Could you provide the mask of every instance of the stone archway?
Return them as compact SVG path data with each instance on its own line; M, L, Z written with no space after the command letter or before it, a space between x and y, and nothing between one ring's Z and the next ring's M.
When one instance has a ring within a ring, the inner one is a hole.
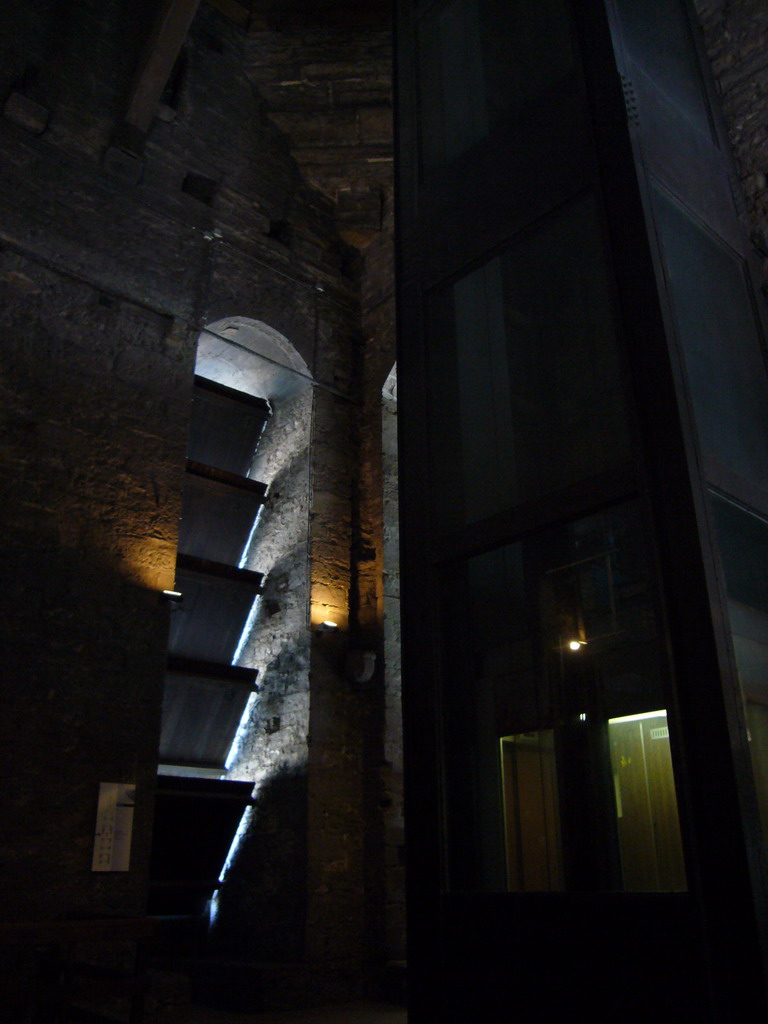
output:
M305 390L313 380L305 361L287 338L263 322L240 316L220 318L205 327L198 340L196 363L196 373L235 389L265 398L274 406Z

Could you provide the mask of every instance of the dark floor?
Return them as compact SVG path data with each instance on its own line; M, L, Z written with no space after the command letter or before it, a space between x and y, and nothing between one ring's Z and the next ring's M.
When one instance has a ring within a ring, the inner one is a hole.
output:
M186 1015L185 1024L407 1024L407 1011L401 1007L375 1003L353 1003L342 1006L314 1010L278 1011L250 1014L243 1014L217 1010L199 1006L190 1007Z

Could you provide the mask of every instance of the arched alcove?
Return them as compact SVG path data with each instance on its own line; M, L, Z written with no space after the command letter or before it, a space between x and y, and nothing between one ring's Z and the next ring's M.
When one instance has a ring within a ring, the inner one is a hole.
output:
M252 781L259 786L280 772L302 770L305 766L308 723L309 622L308 531L310 500L310 443L312 412L312 380L306 363L288 339L261 321L232 315L209 324L199 337L195 373L237 390L266 399L272 412L250 464L249 476L265 483L268 492L241 561L242 567L264 574L263 591L254 604L236 653L235 663L258 669L257 691L252 696L227 760L227 778Z
M263 322L231 316L209 324L199 335L195 367L195 383L176 579L185 593L171 620L169 650L177 668L167 683L161 756L163 771L186 775L215 774L217 759L227 777L257 783L282 764L293 767L306 761L304 699L296 698L307 691L308 651L308 572L309 444L312 409L311 381L306 363L287 339ZM242 689L236 694L236 673L229 673L230 692L215 687L211 671L204 682L191 677L190 660L252 670L257 678L238 726L236 717L243 702ZM217 583L204 576L213 570Z
M197 348L196 373L234 389L265 398L274 406L306 390L312 379L306 363L289 340L263 322L239 316L232 316L217 320L206 326L199 336Z
M250 945L269 939L277 955L297 955L302 936L306 811L306 782L309 724L309 667L310 663L309 586L310 444L313 409L312 379L307 364L289 340L264 322L233 315L208 324L197 339L196 376L266 401L271 412L253 453L247 475L266 486L266 495L238 564L243 570L264 574L260 593L254 601L232 659L235 665L257 671L255 687L244 710L226 760L226 780L251 783L253 805L246 811L220 875L222 883L211 904L211 940L221 950L242 946L247 932ZM260 905L259 917L266 925L262 939L253 938L250 905Z

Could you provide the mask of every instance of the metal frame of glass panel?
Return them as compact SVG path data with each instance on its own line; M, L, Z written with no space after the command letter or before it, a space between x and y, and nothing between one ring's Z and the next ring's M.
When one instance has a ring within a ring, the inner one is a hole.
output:
M734 252L744 244L733 206L729 161L700 64L687 4L654 0L641 12L627 0L518 4L452 0L401 4L398 26L400 417L404 664L412 1004L413 1022L440 1020L503 1020L502 1004L559 1021L566 990L572 1008L646 1022L658 995L667 1011L725 1021L765 1010L758 921L762 904L761 839L743 704L726 621L727 593L712 529L710 502L700 471L710 449L691 393L679 320L686 301L669 294L665 265L681 233L657 231L652 188L692 207L707 231ZM635 706L601 707L607 673L632 690L617 652L593 660L584 617L616 617L620 603L596 599L597 582L614 572L610 544L583 556L567 546L549 562L540 553L582 521L621 508L630 499L639 511L649 578L640 621L653 624L657 682ZM585 259L577 241L535 243L558 218L585 201L595 205L591 242L606 258L605 294L615 330L591 381L578 364L604 329L575 313ZM561 621L560 639L593 666L572 676L543 665L550 621ZM523 691L508 680L550 679L552 711L525 722ZM543 74L530 76L520 102L504 93L515 88L515 44L537 53ZM515 550L516 569L491 585L498 565L473 584L474 568ZM622 392L626 411L590 433L587 418ZM501 677L518 705L507 713L498 692ZM737 494L753 511L760 491L749 484ZM446 105L458 98L461 116L451 125ZM479 642L502 631L506 650ZM523 17L527 31L511 34L507 22ZM568 789L562 764L580 765ZM732 495L728 475L710 481ZM513 625L516 586L523 596ZM442 62L439 48L459 48ZM741 364L754 369L755 348ZM759 411L746 419L759 432Z

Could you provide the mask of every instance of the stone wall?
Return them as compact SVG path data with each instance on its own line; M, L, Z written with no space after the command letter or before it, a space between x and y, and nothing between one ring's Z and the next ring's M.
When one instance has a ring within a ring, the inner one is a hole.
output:
M137 38L128 31L122 52L112 26L98 9L80 6L67 27L39 22L40 12L18 4L16 31L3 33L2 90L5 114L0 128L3 174L0 244L2 248L4 558L9 574L3 587L4 695L10 706L3 715L5 868L9 895L6 910L16 918L43 918L75 913L140 913L144 907L167 616L158 601L158 590L172 585L181 468L188 422L188 403L184 397L194 353L188 327L205 241L187 223L167 219L154 207L137 202L104 174L99 163ZM137 782L132 870L124 875L90 873L99 781ZM22 104L45 113L46 128L17 116ZM90 50L94 54L87 84L76 71Z
M164 657L169 618L157 595L173 583L181 472L188 418L187 390L191 351L184 327L168 316L93 285L7 246L0 254L2 374L3 603L3 865L9 883L3 909L14 918L43 918L75 913L140 913L144 904ZM132 871L123 875L90 873L98 785L101 781L136 782L137 796Z
M253 731L237 757L234 777L264 779L269 759L276 769L256 797L253 840L233 887L248 913L237 918L236 944L241 957L310 955L358 967L365 933L366 708L344 673L351 580L362 334L354 255L336 231L334 203L305 184L286 143L245 74L246 33L204 2L192 26L176 87L129 167L105 158L116 134L153 5L88 2L65 5L4 4L0 37L0 163L0 285L3 291L2 441L4 550L3 631L6 713L3 717L6 914L15 919L144 912L167 623L157 592L171 585L196 340L203 326L230 315L262 321L286 337L303 358L317 386L275 412L274 435L309 424L310 444L286 476L276 472L266 518L298 502L308 530L290 541L294 554L273 562L248 658L262 667ZM96 876L89 871L99 781L136 781L138 789L131 872ZM319 611L334 613L343 631L334 653L309 634L309 597ZM271 553L257 545L252 554L254 568ZM290 651L280 640L295 631Z
M384 660L384 753L382 769L383 794L382 799L385 833L385 863L384 867L386 948L391 961L405 960L405 840L403 806L403 748L401 694L401 625L400 602L399 513L396 376L385 387L382 409L383 474L383 556Z
M377 751L372 766L371 804L379 809L369 863L374 933L389 962L405 960L404 839L402 775L402 727L400 703L399 567L398 536L396 400L382 394L395 366L396 313L394 287L394 235L392 186L386 192L382 229L364 251L362 291L366 339L364 371L365 415L361 424L360 493L360 558L356 565L360 604L361 641L376 651L378 667L371 685L372 713L376 716Z
M109 161L155 5L152 1L37 4L8 0L0 13L0 322L3 344L0 384L3 691L3 841L7 918L15 919L144 912L167 623L157 592L171 585L196 340L204 326L229 315L261 321L286 337L305 362L316 386L277 408L254 475L268 476L272 490L249 565L269 572L245 659L260 668L259 691L232 775L259 783L250 831L220 914L232 931L222 945L244 957L304 957L337 970L322 980L327 994L352 995L366 968L403 953L402 835L394 456L395 406L382 404L381 389L394 362L394 304L392 280L390 34L378 16L335 32L293 15L285 32L265 15L247 32L202 0L171 89L139 153ZM768 15L762 0L696 0L763 258L768 252ZM98 782L136 781L137 801L131 872L105 875L90 872ZM347 658L351 651L376 654L375 673L362 683ZM277 467L278 454L301 434L291 466ZM340 627L336 634L317 634L309 626L329 617Z
M290 7L255 20L248 41L247 73L266 102L270 117L283 131L304 176L334 202L339 233L360 252L347 265L359 278L363 311L362 333L353 351L354 404L318 394L314 429L317 458L314 465L313 536L331 537L326 524L350 517L351 549L323 541L312 546L312 621L329 619L341 625L339 635L314 634L311 688L310 769L310 908L307 939L316 956L335 960L343 974L361 951L375 974L387 959L403 955L402 866L397 882L385 881L386 864L402 854L402 830L394 840L386 821L402 812L398 779L393 786L384 742L386 667L383 639L383 587L381 387L394 361L393 229L392 218L391 31L386 6L357 20L360 10L352 6L340 25L312 4L300 10ZM372 654L377 660L371 677L360 683L352 666ZM388 931L388 900L398 906L399 924ZM352 486L346 497L331 480L344 480L351 473ZM340 667L344 676L340 688L333 680ZM343 423L344 444L337 432Z
M343 236L354 245L365 246L381 230L385 196L392 188L392 33L386 8L374 24L354 27L355 10L348 12L346 27L332 26L317 11L308 13L292 25L270 30L269 19L256 19L248 43L248 74L267 103L271 120L283 130L306 180L336 201L337 224Z
M704 33L704 39L722 104L722 111L732 144L748 206L748 213L754 232L753 239L762 258L768 260L768 9L762 0L696 0L695 5Z
M255 805L219 892L211 936L213 946L220 951L270 960L303 957L306 913L307 819L307 786L309 715L310 634L308 612L309 581L310 447L313 394L309 388L276 404L258 446L251 477L268 484L267 500L256 523L244 566L265 574L263 594L257 598L236 663L258 669L257 686L230 753L228 778L253 782Z

